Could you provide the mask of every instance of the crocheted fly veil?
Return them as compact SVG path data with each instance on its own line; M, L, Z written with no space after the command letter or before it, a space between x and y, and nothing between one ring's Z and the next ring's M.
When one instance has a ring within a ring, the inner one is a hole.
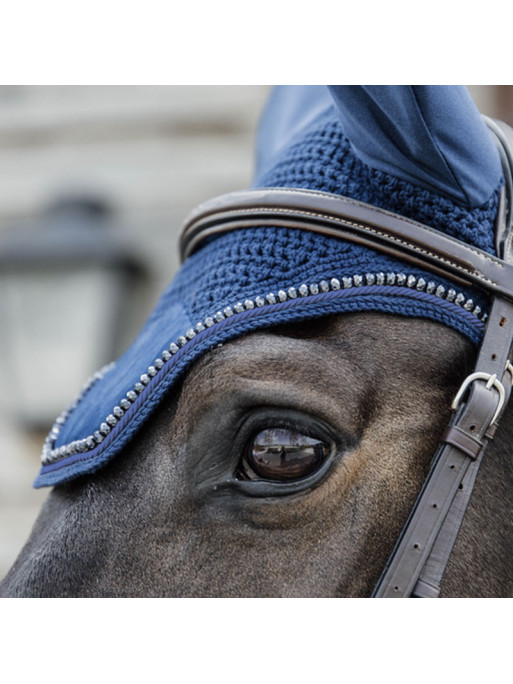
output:
M477 288L457 286L444 278L362 245L297 228L270 226L245 227L204 239L186 259L130 348L119 360L95 374L74 402L56 421L44 445L41 471L34 486L56 485L100 468L124 447L163 398L194 361L220 343L275 324L308 320L337 312L374 311L431 319L452 327L477 344L485 327L487 299ZM493 233L502 179L499 155L493 140L465 89L457 87L333 87L287 87L275 89L261 120L254 187L303 188L345 196L413 219L494 254Z

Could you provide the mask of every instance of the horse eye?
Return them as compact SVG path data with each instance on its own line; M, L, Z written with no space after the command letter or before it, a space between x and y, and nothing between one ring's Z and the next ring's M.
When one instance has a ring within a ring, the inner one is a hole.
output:
M288 481L306 477L314 472L320 467L327 457L330 449L328 444L321 440L313 438L299 432L283 428L270 428L260 432L248 443L239 473L243 479L255 479L260 478L276 481Z

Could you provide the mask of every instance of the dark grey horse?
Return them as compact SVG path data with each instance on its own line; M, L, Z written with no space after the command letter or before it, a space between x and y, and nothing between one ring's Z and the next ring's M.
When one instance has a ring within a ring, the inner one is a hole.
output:
M169 391L142 427L113 459L96 472L80 475L53 488L18 559L0 586L1 596L52 597L362 597L371 595L428 472L440 436L449 419L453 397L474 366L477 348L465 335L442 322L375 310L328 314L305 321L276 323L215 346L201 356ZM513 468L510 457L513 434L513 415L508 409L486 455L442 584L442 596L513 596Z

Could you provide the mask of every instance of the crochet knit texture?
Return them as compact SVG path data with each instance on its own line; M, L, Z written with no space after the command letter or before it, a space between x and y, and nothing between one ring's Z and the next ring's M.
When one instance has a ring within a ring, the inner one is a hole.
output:
M282 306L270 306L230 317L218 325L199 333L166 363L160 358L186 331L219 312L240 302L291 288L358 275L400 273L431 281L448 289L454 286L448 280L361 245L301 230L278 227L261 227L237 230L208 239L185 262L161 298L136 340L112 368L103 374L54 428L55 435L48 448L57 450L54 460L43 466L34 486L47 486L67 481L81 474L94 471L116 455L138 430L166 394L195 361L212 347L264 327L337 313L371 311L427 318L455 328L474 343L479 343L484 324L468 310L433 295L415 291L408 287L374 288L354 287L348 296L326 298L306 297ZM498 203L499 187L484 206L470 210L430 191L369 168L356 157L332 110L319 117L275 159L255 182L256 187L308 188L343 195L417 220L477 247L493 253L493 226ZM138 396L103 440L95 441L100 425L132 395ZM486 310L486 296L476 288L456 286L456 290ZM93 446L84 452L73 447L77 440L85 440ZM148 383L140 393L133 392L141 377ZM161 370L157 373L153 365L156 359ZM144 376L151 366L154 377Z
M326 278L348 276L370 272L406 272L432 281L433 275L365 247L303 231L283 228L262 227L235 231L207 241L182 267L172 288L158 306L165 307L178 297L185 304L192 321L201 320L205 315L244 298L266 293L281 287L300 284L308 273L311 283ZM280 152L278 162L253 183L255 187L284 187L320 190L352 198L411 218L494 254L493 231L500 186L484 206L469 210L446 198L367 166L356 157L333 112L320 116L288 149ZM484 307L487 299L478 290L469 287L463 293ZM385 307L388 311L415 316L415 309L407 310L397 301ZM447 280L437 277L436 281L448 287L453 286ZM462 331L456 321L454 326Z

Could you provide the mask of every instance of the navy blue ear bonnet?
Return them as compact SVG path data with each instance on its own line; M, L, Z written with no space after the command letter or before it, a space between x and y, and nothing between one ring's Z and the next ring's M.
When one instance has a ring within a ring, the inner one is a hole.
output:
M485 327L487 298L478 288L455 286L450 281L364 246L302 230L279 227L242 228L205 240L185 262L160 299L136 340L122 357L93 376L72 405L58 417L44 445L41 471L34 485L38 487L54 485L97 470L121 450L194 361L220 343L278 323L306 320L334 313L372 311L426 318L448 325L478 345ZM361 160L368 152L357 154L347 132L338 100L344 93L336 87L330 94L314 87L310 90L281 90L272 99L262 121L256 187L306 188L342 195L412 218L486 251L494 254L493 232L502 180L498 153L475 108L471 107L473 129L485 148L485 162L477 164L486 170L486 183L478 183L482 196L467 197L465 202L435 188L427 164L418 178L390 174L392 155L380 148L386 162L372 165ZM347 93L348 108L355 109L355 90ZM392 137L395 146L404 148L400 139ZM276 137L281 126L288 134ZM294 102L308 105L294 109ZM376 125L381 126L381 117L375 117ZM368 99L370 88L361 95ZM284 100L291 109L284 112Z

